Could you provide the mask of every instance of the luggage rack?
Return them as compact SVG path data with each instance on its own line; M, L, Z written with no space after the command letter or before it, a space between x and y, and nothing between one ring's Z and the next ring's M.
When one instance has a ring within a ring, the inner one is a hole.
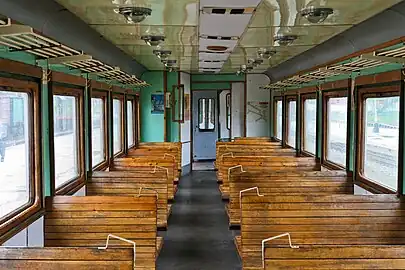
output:
M77 69L84 73L93 74L105 79L118 82L126 86L141 87L150 86L145 81L138 79L135 75L131 75L121 70L117 67L113 67L93 58L93 57L82 52L69 47L35 32L33 28L25 25L15 24L9 19L7 20L1 20L0 25L0 45L7 46L10 52L25 52L30 53L36 56L38 61L47 61L48 65L61 64L73 69Z

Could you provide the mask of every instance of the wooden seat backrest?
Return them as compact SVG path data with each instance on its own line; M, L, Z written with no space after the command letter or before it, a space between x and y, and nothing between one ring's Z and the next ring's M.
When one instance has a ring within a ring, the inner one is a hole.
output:
M176 164L170 160L157 158L145 157L133 157L131 158L118 158L114 159L111 168L112 171L137 171L141 170L146 171L154 171L156 167L156 171L161 170L166 170L168 178L167 177L168 197L171 201L174 197L175 173Z
M259 193L266 196L275 195L312 194L312 195L335 194L353 194L354 190L354 186L351 177L348 177L346 171L319 171L303 172L297 171L295 172L282 172L268 173L264 175L258 173L240 172L231 174L229 185L229 202L227 206L231 226L238 226L240 223L240 203L239 199L241 195L241 191L249 189L253 187L257 187L259 191L255 190L245 191L244 195Z
M167 173L161 170L154 172L152 170L148 172L136 171L125 171L93 172L91 177L87 183L86 188L86 194L89 196L95 196L99 195L106 196L138 196L141 194L153 194L158 193L157 209L158 227L163 228L167 227L168 211L168 198Z
M11 247L9 248L0 248L0 269L32 269L36 270L43 269L64 269L68 270L87 269L113 269L134 270L134 249L110 248L103 250L97 248L75 247L57 247L53 248L47 247ZM152 265L145 264L139 255L135 269L151 269Z
M269 270L278 269L289 269L293 270L306 269L383 269L405 269L405 246L375 245L366 245L364 246L321 246L301 247L297 249L293 249L289 247L265 247L265 269Z
M108 234L114 234L132 241L136 242L137 257L141 257L152 267L148 269L155 269L157 233L157 205L156 196L150 196L146 195L141 197L127 196L64 196L46 197L45 202L46 211L44 221L44 230L45 238L44 243L46 247L98 247L105 246ZM109 242L111 247L132 247L129 243L113 239Z
M393 195L302 195L262 196L247 195L242 197L241 238L242 255L244 268L261 266L261 240L287 232L291 234L293 243L297 245L361 245L368 244L372 245L379 244L405 244L405 217L404 200ZM285 244L285 239L276 239L271 242L271 245Z

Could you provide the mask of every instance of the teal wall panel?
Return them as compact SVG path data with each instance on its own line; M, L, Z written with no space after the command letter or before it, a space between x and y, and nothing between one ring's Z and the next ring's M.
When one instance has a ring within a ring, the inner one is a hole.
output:
M164 142L164 124L165 126L164 114L151 114L151 94L163 94L164 90L163 83L163 72L159 71L153 71L151 72L147 72L143 74L141 79L147 81L151 86L146 87L142 88L140 98L141 120L141 142Z

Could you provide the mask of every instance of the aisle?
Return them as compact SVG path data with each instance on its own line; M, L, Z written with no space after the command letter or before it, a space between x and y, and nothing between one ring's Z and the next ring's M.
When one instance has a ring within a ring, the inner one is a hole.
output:
M224 204L221 199L216 180L215 172L211 171L194 171L192 174L181 179L180 187L176 196L169 222L169 226L168 230L165 234L164 245L158 260L158 270L230 270L241 269L240 262L236 249L233 243L233 232L228 230L228 221Z

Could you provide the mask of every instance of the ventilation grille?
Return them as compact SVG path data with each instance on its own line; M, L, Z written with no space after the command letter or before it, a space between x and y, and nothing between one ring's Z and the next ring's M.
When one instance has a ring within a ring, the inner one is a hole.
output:
M204 7L202 10L202 12L206 14L233 15L252 14L255 10L256 9L255 7L237 8L230 8L222 7L224 8L216 7Z

